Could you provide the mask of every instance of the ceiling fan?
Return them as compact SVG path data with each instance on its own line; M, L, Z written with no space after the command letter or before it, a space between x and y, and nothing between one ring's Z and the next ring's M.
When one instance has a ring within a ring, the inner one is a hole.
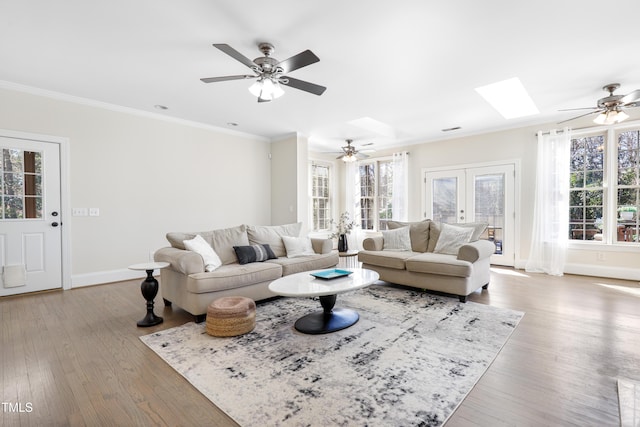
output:
M255 73L251 75L236 75L205 78L200 79L205 83L245 79L258 79L248 90L257 97L259 102L267 102L282 96L284 92L280 85L284 85L317 95L322 95L326 89L326 87L290 77L285 74L319 61L318 57L310 50L306 50L283 61L279 61L271 56L274 50L274 45L267 43L261 43L257 46L264 56L251 60L227 44L213 44L213 46L250 68Z
M620 83L612 83L604 86L603 90L609 92L609 96L599 99L596 107L592 107L578 108L561 110L559 111L593 110L589 112L558 123L562 123L593 114L599 114L594 120L595 123L608 125L622 122L629 117L623 110L629 108L640 106L640 89L634 91L626 95L614 95L614 91L620 87Z
M346 139L347 146L341 147L343 151L340 156L337 157L337 159L341 159L345 162L353 162L364 159L369 157L368 155L363 153L359 150L358 150L352 145L353 141L352 139ZM363 147L373 145L373 143L362 144Z

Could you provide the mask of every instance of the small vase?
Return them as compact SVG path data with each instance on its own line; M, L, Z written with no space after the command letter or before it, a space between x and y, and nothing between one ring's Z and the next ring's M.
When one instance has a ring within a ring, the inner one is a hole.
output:
M348 247L347 238L346 234L340 234L338 238L338 251L341 252L346 252L348 251Z

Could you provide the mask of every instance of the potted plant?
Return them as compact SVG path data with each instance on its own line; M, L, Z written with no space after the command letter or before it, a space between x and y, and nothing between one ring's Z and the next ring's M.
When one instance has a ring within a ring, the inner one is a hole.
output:
M618 211L619 215L622 220L632 220L635 215L637 211L637 207L635 206L619 206Z
M338 252L346 252L348 249L347 236L356 225L355 221L353 221L350 217L349 211L341 213L334 232L332 233L331 238L338 237ZM330 222L334 225L336 224L333 218Z

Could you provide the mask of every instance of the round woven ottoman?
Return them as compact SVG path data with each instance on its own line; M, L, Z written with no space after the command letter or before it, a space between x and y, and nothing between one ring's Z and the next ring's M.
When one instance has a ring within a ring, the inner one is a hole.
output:
M223 297L213 301L208 307L206 319L206 332L210 335L220 337L227 337L241 335L249 332L253 330L255 326L256 307L255 303L252 299L238 296L232 297Z

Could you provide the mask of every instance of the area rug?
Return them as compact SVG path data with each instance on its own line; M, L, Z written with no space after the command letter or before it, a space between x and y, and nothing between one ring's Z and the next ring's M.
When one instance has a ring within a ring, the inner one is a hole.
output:
M640 382L633 381L628 379L618 379L619 408L620 412L621 427L640 427Z
M320 308L319 301L310 299L282 298L258 304L255 330L248 334L232 338L217 338L206 335L205 324L191 323L145 336L140 339L215 404L242 426L266 425L273 426L350 426L363 425L372 426L409 425L438 426L444 423L473 387L496 357L521 319L524 313L469 302L462 304L456 299L384 285L376 285L339 296L335 306L356 309L360 315L358 323L344 330L324 335L304 335L292 328L296 319Z

